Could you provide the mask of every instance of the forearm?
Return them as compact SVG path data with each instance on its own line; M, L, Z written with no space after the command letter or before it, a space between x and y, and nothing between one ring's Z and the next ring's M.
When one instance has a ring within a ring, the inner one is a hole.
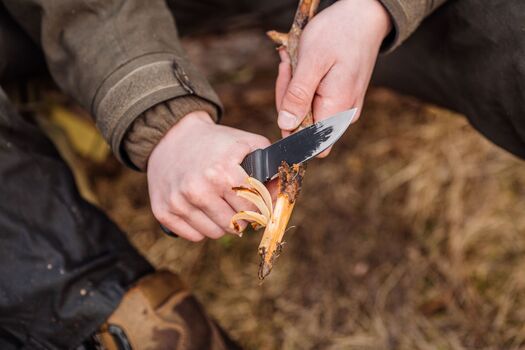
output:
M186 60L178 39L173 17L163 0L144 1L140 0L111 0L92 2L76 0L63 1L37 0L2 0L9 12L42 48L47 64L54 79L64 92L72 96L94 116L98 127L118 158L126 160L122 145L125 135L136 119L152 107L169 100L190 96L198 99L217 115L220 110L220 102L205 78ZM185 110L174 108L175 117L169 120L160 120L163 124L176 121Z

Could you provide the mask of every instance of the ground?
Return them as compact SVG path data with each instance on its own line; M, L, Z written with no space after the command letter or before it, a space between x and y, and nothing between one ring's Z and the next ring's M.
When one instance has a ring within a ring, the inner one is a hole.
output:
M271 275L261 284L257 277L259 233L196 244L163 236L149 209L145 175L125 169L111 158L101 164L88 164L89 179L99 203L123 229L137 248L156 266L180 273L209 311L246 349L517 349L525 346L525 163L493 145L474 131L463 116L375 87L369 92L361 118L336 145L330 158L310 162L302 193L296 207L283 251ZM225 124L260 133L276 140L278 136L273 95L273 82L276 74L277 56L268 40L260 33L247 32L184 41L189 54L211 79L226 107Z

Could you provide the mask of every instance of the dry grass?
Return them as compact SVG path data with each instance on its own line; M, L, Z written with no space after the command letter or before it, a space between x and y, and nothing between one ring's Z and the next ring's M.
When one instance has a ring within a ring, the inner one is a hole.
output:
M372 89L361 119L336 146L332 155L325 160L311 162L303 193L298 202L284 251L271 275L261 286L257 276L259 234L195 244L162 237L148 209L145 176L122 169L111 160L101 169L93 170L93 183L102 205L127 232L134 243L156 266L169 268L182 274L209 310L231 334L249 349L517 349L525 346L525 164L492 145L476 133L462 117L383 90ZM215 82L229 112L224 121L231 125L277 137L273 100L274 54L264 38L245 33L214 41L186 42L191 56L196 57Z

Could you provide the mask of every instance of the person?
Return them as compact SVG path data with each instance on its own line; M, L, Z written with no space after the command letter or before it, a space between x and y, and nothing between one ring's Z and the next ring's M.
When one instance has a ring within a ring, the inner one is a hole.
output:
M174 17L182 34L203 29L214 30L238 16L248 16L259 25L284 29L290 24L297 1L199 0L116 0L94 1L0 0L0 76L17 80L34 73L43 60L55 83L91 113L117 158L131 168L146 171L153 215L164 225L183 238L193 241L219 237L232 230L228 223L234 212L246 208L247 203L231 194L231 187L241 184L247 176L239 165L247 153L270 144L265 137L217 124L223 112L219 99L203 76L188 62L178 40ZM224 349L237 347L207 314L173 273L155 270L127 241L119 229L103 213L80 198L69 170L54 148L31 119L18 113L0 90L0 345L1 349L130 348ZM297 69L292 77L288 57L282 50L276 87L277 121L285 136L299 124L306 111L312 106L315 122L349 107L361 108L369 82L385 85L464 113L478 130L495 143L518 156L525 157L525 54L525 3L520 0L491 0L481 5L475 0L343 0L322 2L322 10L307 26L301 39Z

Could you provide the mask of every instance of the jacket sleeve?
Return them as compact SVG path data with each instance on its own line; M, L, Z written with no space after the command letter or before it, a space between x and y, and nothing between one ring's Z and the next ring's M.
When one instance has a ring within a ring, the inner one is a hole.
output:
M379 0L389 13L392 19L393 29L392 33L388 36L383 44L382 51L387 52L393 50L411 35L423 20L440 6L449 0Z
M150 128L164 133L171 123L175 123L182 113L187 113L189 108L207 110L217 119L221 110L219 99L209 84L186 59L178 39L174 19L164 0L67 0L62 1L44 0L0 0L15 19L42 48L51 74L62 90L73 97L94 116L97 125L118 158L130 162L122 147L124 137L137 118L145 118L145 112L151 108L168 101L179 101L170 104L172 113L164 118L172 119L155 121L155 117L137 124ZM149 154L151 144L143 146L132 144L140 152ZM180 112L176 106L181 106Z

